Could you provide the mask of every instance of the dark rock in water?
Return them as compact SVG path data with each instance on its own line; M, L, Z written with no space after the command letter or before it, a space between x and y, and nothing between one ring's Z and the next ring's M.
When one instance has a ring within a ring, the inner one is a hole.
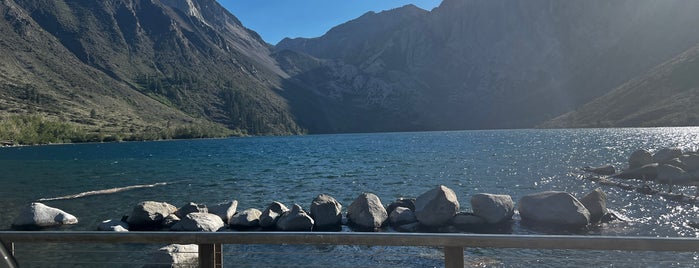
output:
M199 250L198 245L194 244L183 245L177 244L171 244L160 249L152 255L151 263L143 266L145 268L178 267L198 267L198 252Z
M128 223L125 222L119 219L109 219L111 220L106 220L101 222L98 226L97 230L100 231L105 231L124 232L128 232L129 227Z
M173 231L194 231L215 232L223 228L225 224L221 218L217 215L209 213L199 212L193 212L188 214L178 222L170 228Z
M283 213L279 218L276 224L278 230L285 231L311 231L314 225L314 221L299 205L295 204L294 205L291 210Z
M485 225L487 221L483 218L479 216L472 213L469 213L461 212L454 216L452 220L452 224L456 226L461 228L465 227L480 226Z
M629 170L636 169L641 167L645 165L653 163L652 156L650 152L644 149L640 149L635 151L630 155L629 160Z
M249 208L234 215L231 219L230 223L231 227L236 228L244 228L242 229L248 228L259 227L260 217L262 213L260 210L253 208Z
M238 202L237 200L233 200L230 202L218 204L209 208L209 213L211 213L219 216L225 222L223 223L229 224L231 219L235 214L237 210Z
M419 232L421 228L421 226L419 222L413 222L415 223L411 223L402 225L398 225L393 227L396 231L403 232Z
M388 215L378 196L371 193L363 193L352 202L348 208L347 213L348 222L354 225L360 229L370 230L374 230L383 226L388 218Z
M567 229L573 229L586 227L590 222L590 213L580 201L568 193L556 191L548 191L527 195L521 198L519 204L519 210L523 223L530 225L539 225Z
M193 203L194 202L188 202L190 203L186 204L180 208L175 212L175 215L179 217L181 219L183 219L187 214L196 212L201 213L208 213L208 209L207 209L206 205Z
M263 228L269 229L272 228L276 228L277 221L283 214L289 210L285 205L279 202L275 201L275 202L270 203L260 216L259 225Z
M587 208L590 213L590 223L596 223L600 221L604 215L609 214L606 206L607 202L607 196L600 188L596 188L596 189L589 193L579 201Z
M658 150L652 157L652 162L657 163L665 163L665 162L678 157L682 156L682 150L679 148L665 148Z
M415 202L415 213L418 220L422 225L434 227L445 225L447 225L457 213L459 209L459 203L455 194L454 191L442 185L424 193L417 198Z
M166 229L170 229L171 228L181 220L179 217L174 214L171 214L164 218L162 222L162 227Z
M127 222L131 228L142 229L158 229L162 228L162 222L168 215L173 214L177 211L176 207L170 204L164 202L148 201L144 201L135 206L127 220Z
M658 163L651 163L638 168L626 170L616 174L611 176L622 179L633 179L651 181L656 179L658 174Z
M683 169L688 172L690 172L699 171L699 155L697 154L687 154L682 156L678 159L684 164Z
M474 214L484 219L488 224L497 224L509 221L511 221L514 214L514 203L510 195L498 195L494 194L480 193L472 196L471 200L471 206Z
M316 197L312 202L310 208L310 213L315 223L315 229L320 230L331 229L335 229L342 224L342 205L336 199L331 196L325 194L321 194Z
M612 175L616 173L616 168L612 165L602 165L604 166L594 167L587 167L583 168L584 171L594 173L600 175Z
M411 211L415 211L415 198L399 198L388 206L386 210L389 215L393 212L394 209L398 207L402 207L409 208Z
M404 207L396 207L389 215L389 221L392 226L397 226L409 224L417 222L417 219L414 213L410 208Z
M13 220L12 227L16 229L34 229L46 227L50 227L64 225L78 224L78 219L74 216L62 210L45 205L42 203L35 202L23 208L18 216Z

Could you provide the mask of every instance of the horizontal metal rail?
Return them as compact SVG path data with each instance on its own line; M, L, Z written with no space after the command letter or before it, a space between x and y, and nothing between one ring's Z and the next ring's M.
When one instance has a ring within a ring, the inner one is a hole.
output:
M656 251L699 252L699 239L693 238L594 236L556 235L514 235L468 234L416 233L369 233L355 232L351 233L335 232L216 232L212 233L202 232L131 232L125 233L106 232L0 232L0 239L4 244L25 243L93 243L200 244L200 255L209 256L219 259L212 262L205 257L206 267L216 267L220 266L220 245L227 244L316 245L348 245L442 247L445 252L445 267L463 267L463 251L464 247L494 248L559 249L588 250Z

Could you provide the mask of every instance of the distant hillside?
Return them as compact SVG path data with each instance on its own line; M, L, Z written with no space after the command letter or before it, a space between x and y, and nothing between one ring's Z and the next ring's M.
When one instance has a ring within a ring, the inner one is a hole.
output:
M522 1L508 0L445 0L439 7L430 12L409 6L379 13L368 13L352 21L334 28L322 37L309 39L285 39L275 46L276 55L285 70L294 75L286 81L290 88L299 88L286 94L300 122L310 123L309 130L318 132L353 131L473 129L532 127L578 107L658 65L699 42L699 17L699 2L679 0L660 1L648 0L577 0L569 1L547 0Z
M542 127L643 127L666 126L695 126L699 125L699 96L699 44L680 54L674 58L654 68L645 74L633 79L599 98L583 106L575 111L565 114L543 124Z
M193 124L213 127L213 122L231 129L253 134L288 134L301 133L302 129L295 123L285 101L274 90L285 75L270 56L269 46L255 33L243 27L237 19L213 0L115 0L93 1L45 0L1 0L0 11L4 16L0 21L1 39L0 84L1 88L0 115L40 113L52 118L72 122L96 131L129 135Z

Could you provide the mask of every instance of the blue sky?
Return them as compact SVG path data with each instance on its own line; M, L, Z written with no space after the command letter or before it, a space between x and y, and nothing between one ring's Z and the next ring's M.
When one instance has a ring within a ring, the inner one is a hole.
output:
M241 21L244 25L260 34L265 41L271 44L275 44L285 37L319 37L333 27L358 17L369 11L377 12L403 6L409 4L413 4L423 9L430 10L438 6L441 0L310 0L217 0Z

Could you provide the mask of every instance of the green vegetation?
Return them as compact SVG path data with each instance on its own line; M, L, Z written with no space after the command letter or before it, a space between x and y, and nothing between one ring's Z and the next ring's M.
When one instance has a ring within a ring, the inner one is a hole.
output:
M85 127L72 123L60 122L41 115L16 115L0 118L0 140L3 144L20 145L31 145L61 143L102 142L135 141L173 139L216 138L234 136L242 136L247 134L243 131L231 130L211 122L196 122L184 125L162 128L151 128L138 133L104 133L99 129L92 131Z

